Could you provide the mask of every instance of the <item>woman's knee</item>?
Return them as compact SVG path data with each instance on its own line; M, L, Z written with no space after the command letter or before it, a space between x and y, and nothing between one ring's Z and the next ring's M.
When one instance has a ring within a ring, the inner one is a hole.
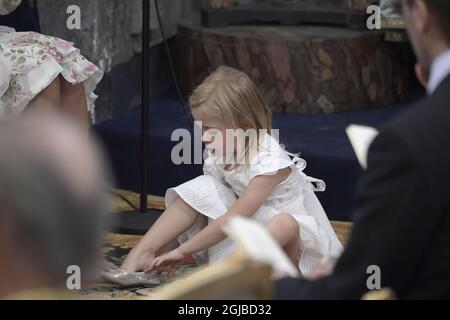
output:
M73 84L67 81L62 77L60 77L61 89L63 96L77 96L84 95L85 91L83 83L75 84Z
M32 112L36 110L41 111L52 111L59 110L61 102L60 88L60 84L61 86L59 75L46 87L35 96L29 103L27 107L27 111L31 111Z
M56 97L60 97L60 93L61 83L60 77L58 76L46 87L38 94L41 96L54 98Z

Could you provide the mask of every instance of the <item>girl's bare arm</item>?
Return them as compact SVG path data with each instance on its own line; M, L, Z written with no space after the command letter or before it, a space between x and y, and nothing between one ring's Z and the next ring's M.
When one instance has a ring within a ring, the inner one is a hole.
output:
M245 191L230 209L220 218L210 223L201 231L188 241L181 245L178 249L185 255L189 255L208 248L224 240L227 236L222 232L224 226L232 216L241 215L247 217L253 216L272 192L274 188L282 182L289 176L291 169L289 168L285 168L272 175L265 175L257 176L251 180Z

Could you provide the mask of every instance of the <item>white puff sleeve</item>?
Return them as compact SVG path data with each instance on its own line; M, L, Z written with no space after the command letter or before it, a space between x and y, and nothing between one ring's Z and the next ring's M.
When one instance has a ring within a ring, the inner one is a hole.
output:
M294 162L286 155L281 154L278 152L262 152L257 155L257 159L250 164L249 171L249 180L250 180L257 176L266 175L273 175L279 172L278 171L289 167L294 168L295 166Z
M218 167L217 158L213 156L207 156L209 157L204 160L203 171L204 175L211 176L218 180L222 182L224 182L224 176L222 170L221 171Z

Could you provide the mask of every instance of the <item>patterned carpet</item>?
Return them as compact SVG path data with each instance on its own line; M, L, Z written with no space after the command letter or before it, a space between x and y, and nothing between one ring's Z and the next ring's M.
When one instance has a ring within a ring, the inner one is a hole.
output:
M90 285L85 285L83 289L76 292L83 299L137 299L150 296L155 289L164 285L175 281L188 272L194 271L197 266L193 259L190 258L185 260L179 268L174 276L169 278L164 272L161 275L161 284L154 287L136 287L122 288L116 285L105 283L98 283ZM141 236L123 235L107 233L101 246L103 255L106 260L120 266L134 245L140 240ZM114 212L132 209L127 203L116 196L112 196L111 200ZM150 208L155 209L164 209L164 204L163 199L149 195L149 200ZM119 190L115 190L135 205L139 204L139 199L137 194L131 192Z
M140 299L153 296L151 295L157 288L176 281L188 273L194 272L198 266L192 258L185 260L179 268L174 276L169 278L165 273L161 273L161 284L153 287L138 287L122 288L116 285L105 283L98 283L86 286L77 292L81 299ZM141 236L123 235L109 233L106 235L102 244L102 253L106 260L120 266L121 264L135 244L140 240ZM345 222L332 222L333 227L342 243L345 245L350 234L352 224ZM120 197L112 195L111 201L114 212L130 210L130 206ZM160 197L148 196L149 208L163 210L164 208L164 200ZM120 194L126 198L133 204L137 206L139 203L139 194L121 190L115 190L115 192Z

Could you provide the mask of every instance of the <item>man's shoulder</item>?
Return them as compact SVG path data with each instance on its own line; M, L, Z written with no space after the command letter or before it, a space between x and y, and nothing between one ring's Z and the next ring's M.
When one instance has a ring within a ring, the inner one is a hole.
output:
M441 90L438 94L422 100L417 103L391 121L382 129L372 149L371 159L376 159L389 157L391 166L393 161L398 165L408 165L417 168L416 173L420 175L427 182L433 184L437 189L446 187L443 184L450 179L450 172L447 168L450 162L450 150L448 147L450 144L450 107L449 103L450 99L450 89L446 92Z
M450 150L444 146L450 145L450 86L447 94L435 95L417 102L407 110L392 120L384 127L382 131L390 132L403 141L412 153L432 156L437 153L450 158Z
M439 86L433 95L425 97L416 102L405 111L390 121L386 127L404 135L414 134L415 131L420 130L434 131L438 133L444 130L449 131L448 118L450 115L450 74Z

